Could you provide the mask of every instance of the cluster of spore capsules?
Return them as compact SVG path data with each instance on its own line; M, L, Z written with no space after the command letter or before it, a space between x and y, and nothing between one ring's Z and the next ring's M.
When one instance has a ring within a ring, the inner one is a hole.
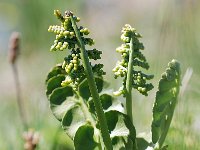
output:
M66 15L70 12L68 12L67 11L65 15L63 15L57 9L54 13L61 22L61 25L53 25L49 27L48 31L56 34L56 39L54 40L54 44L51 46L50 51L55 51L59 50L62 51L66 49L70 50L69 54L64 58L64 63L63 61L62 68L65 70L66 76L65 80L60 84L63 86L68 86L68 85L72 86L74 90L77 90L78 86L86 77L86 75L82 63L80 55L80 45L76 36L74 29L73 30L71 19L69 15ZM81 26L79 28L78 26L79 34L80 32L82 42L86 45L92 46L94 44L94 40L93 39L84 37L84 36L89 35L90 31L86 28L85 28ZM92 68L92 70L95 76L102 77L105 73L102 68L103 68L103 64L94 64L90 63ZM90 50L86 50L87 53L89 58L94 60L101 59L101 54L103 53L95 48ZM75 22L79 22L80 18L73 15L73 20L74 18Z
M121 54L122 60L117 62L117 63L114 69L113 70L115 78L120 77L124 78L123 79L123 83L122 87L120 87L118 91L114 92L115 95L119 95L123 94L124 95L126 91L125 87L126 83L128 67L129 57L130 51L133 51L133 71L132 69L133 75L132 79L133 81L133 88L137 89L138 91L144 95L148 95L147 92L151 90L153 87L154 86L150 83L145 82L153 78L153 75L148 75L140 71L135 70L138 69L140 67L144 69L148 69L150 67L149 66L144 55L141 52L141 50L144 50L144 46L143 45L139 40L142 36L138 33L137 33L135 29L130 26L131 25L126 24L124 28L122 30L121 40L124 42L121 46L116 49L117 52ZM132 45L132 50L131 47L131 43Z

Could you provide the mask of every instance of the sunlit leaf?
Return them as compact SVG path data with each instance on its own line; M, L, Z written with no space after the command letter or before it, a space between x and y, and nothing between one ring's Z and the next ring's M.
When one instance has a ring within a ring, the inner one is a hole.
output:
M151 127L152 135L152 142L154 143L158 142L158 140L166 133L164 133L167 127L166 126L166 122L170 122L169 121L173 115L179 92L180 82L180 68L179 64L176 60L172 60L168 65L168 68L167 68L165 73L162 75L162 79L160 80L158 89L159 89L156 94L156 98L153 109L153 119Z

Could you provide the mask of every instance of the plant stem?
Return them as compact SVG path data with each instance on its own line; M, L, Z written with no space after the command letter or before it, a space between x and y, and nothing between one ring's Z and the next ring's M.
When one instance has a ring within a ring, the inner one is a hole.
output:
M134 49L133 44L133 40L131 37L130 46L129 57L128 68L127 72L126 87L126 104L127 114L129 117L131 121L132 122L133 122L132 117L132 95L131 91L132 93L132 89L133 73L133 61Z
M85 118L89 121L90 121L91 125L95 128L96 124L94 119L89 111L87 106L84 101L81 97L79 97L80 99L79 104L80 102L80 106L84 114Z
M25 112L23 107L23 103L21 98L20 83L19 84L18 70L15 62L14 64L13 62L12 67L13 73L15 85L16 90L16 94L17 102L19 113L21 120L24 130L27 130L28 129L27 120L26 122Z
M131 36L130 45L129 57L128 68L127 72L126 87L126 104L127 114L129 117L132 123L133 123L132 108L132 92L133 76L133 60L134 52L133 39ZM137 146L136 139L131 139L129 137L128 142L129 147L133 147L131 148L129 149L132 149L137 150ZM133 141L135 140L135 142ZM133 143L134 142L134 145Z
M81 36L77 26L73 17L73 15L74 14L70 13L70 17L72 24L72 26L75 32L75 34L78 40L78 46L80 47L80 51L81 51L80 55L85 72L87 77L90 90L91 94L93 98L97 115L101 130L102 136L105 146L107 150L112 150L112 144L109 133L106 119L105 115L103 111L102 105L100 101L99 95L97 89L97 88L92 71L89 61L88 56L86 51L85 46L81 38Z

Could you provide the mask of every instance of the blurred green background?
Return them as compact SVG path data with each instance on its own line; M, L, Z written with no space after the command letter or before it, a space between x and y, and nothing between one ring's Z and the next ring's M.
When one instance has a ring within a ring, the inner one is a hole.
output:
M10 35L14 31L19 31L21 34L21 46L20 57L17 62L23 100L30 128L34 129L40 133L40 138L39 149L43 150L58 149L72 149L72 143L59 127L59 123L51 113L47 99L45 95L45 78L47 73L52 66L63 61L66 52L49 52L49 48L53 43L54 35L47 32L48 26L59 23L53 15L53 9L59 9L64 13L65 10L71 10L82 19L80 24L90 29L91 35L95 40L96 44L96 48L103 51L102 62L105 62L106 79L114 83L110 86L116 90L120 86L120 82L114 82L112 70L117 60L120 59L119 55L115 52L115 48L121 45L120 36L120 32L125 23L129 23L139 31L143 36L142 40L145 46L145 54L151 67L147 73L153 73L155 77L153 82L155 87L150 93L148 98L140 95L134 91L133 96L134 99L133 108L134 123L138 132L149 132L152 115L151 111L159 78L161 74L165 69L169 61L174 58L181 62L182 72L183 76L188 68L192 68L193 72L191 79L187 85L185 90L181 97L177 106L170 131L165 144L169 144L169 150L198 150L200 146L200 99L199 101L200 94L199 90L200 84L200 66L199 62L200 58L200 0L153 0L149 1L145 0L111 0L107 1L97 0L54 0L50 1L40 0L1 0L0 3L0 122L0 149L5 150L22 149L24 142L21 135L23 131L16 102L16 94L13 76L11 67L7 59L8 43Z

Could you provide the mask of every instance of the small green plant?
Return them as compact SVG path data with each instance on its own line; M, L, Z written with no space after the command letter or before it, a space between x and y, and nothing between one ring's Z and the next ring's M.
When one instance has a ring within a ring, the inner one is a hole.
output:
M61 15L60 11L56 10L54 13L61 22L60 26L56 25L50 26L48 31L56 34L56 38L50 50L53 51L62 51L66 49L69 51L62 64L58 64L48 73L46 81L47 88L46 93L50 103L50 107L54 115L60 122L67 135L72 139L76 150L121 150L125 149L130 150L144 150L157 149L164 150L168 146L163 146L173 115L178 96L180 83L180 67L177 61L173 60L169 63L166 71L159 82L158 92L156 94L156 99L153 107L152 136L152 141L147 141L143 138L136 137L136 131L132 121L132 89L134 88L142 94L146 96L154 86L146 81L153 78L153 75L146 75L141 69L148 69L149 65L146 60L145 56L141 52L144 48L143 44L138 40L142 36L136 30L129 25L125 25L123 29L121 38L124 43L117 50L122 56L122 60L118 62L116 66L113 70L115 78L122 77L123 81L122 85L119 90L113 93L109 92L105 88L106 83L103 78L104 73L103 68L103 64L95 64L93 60L101 59L101 52L95 48L86 48L86 44L90 46L94 45L94 40L90 38L86 37L90 33L88 29L82 26L77 26L77 22L81 20L69 11L65 12L65 15ZM119 101L117 96L122 95L126 98L126 107Z

